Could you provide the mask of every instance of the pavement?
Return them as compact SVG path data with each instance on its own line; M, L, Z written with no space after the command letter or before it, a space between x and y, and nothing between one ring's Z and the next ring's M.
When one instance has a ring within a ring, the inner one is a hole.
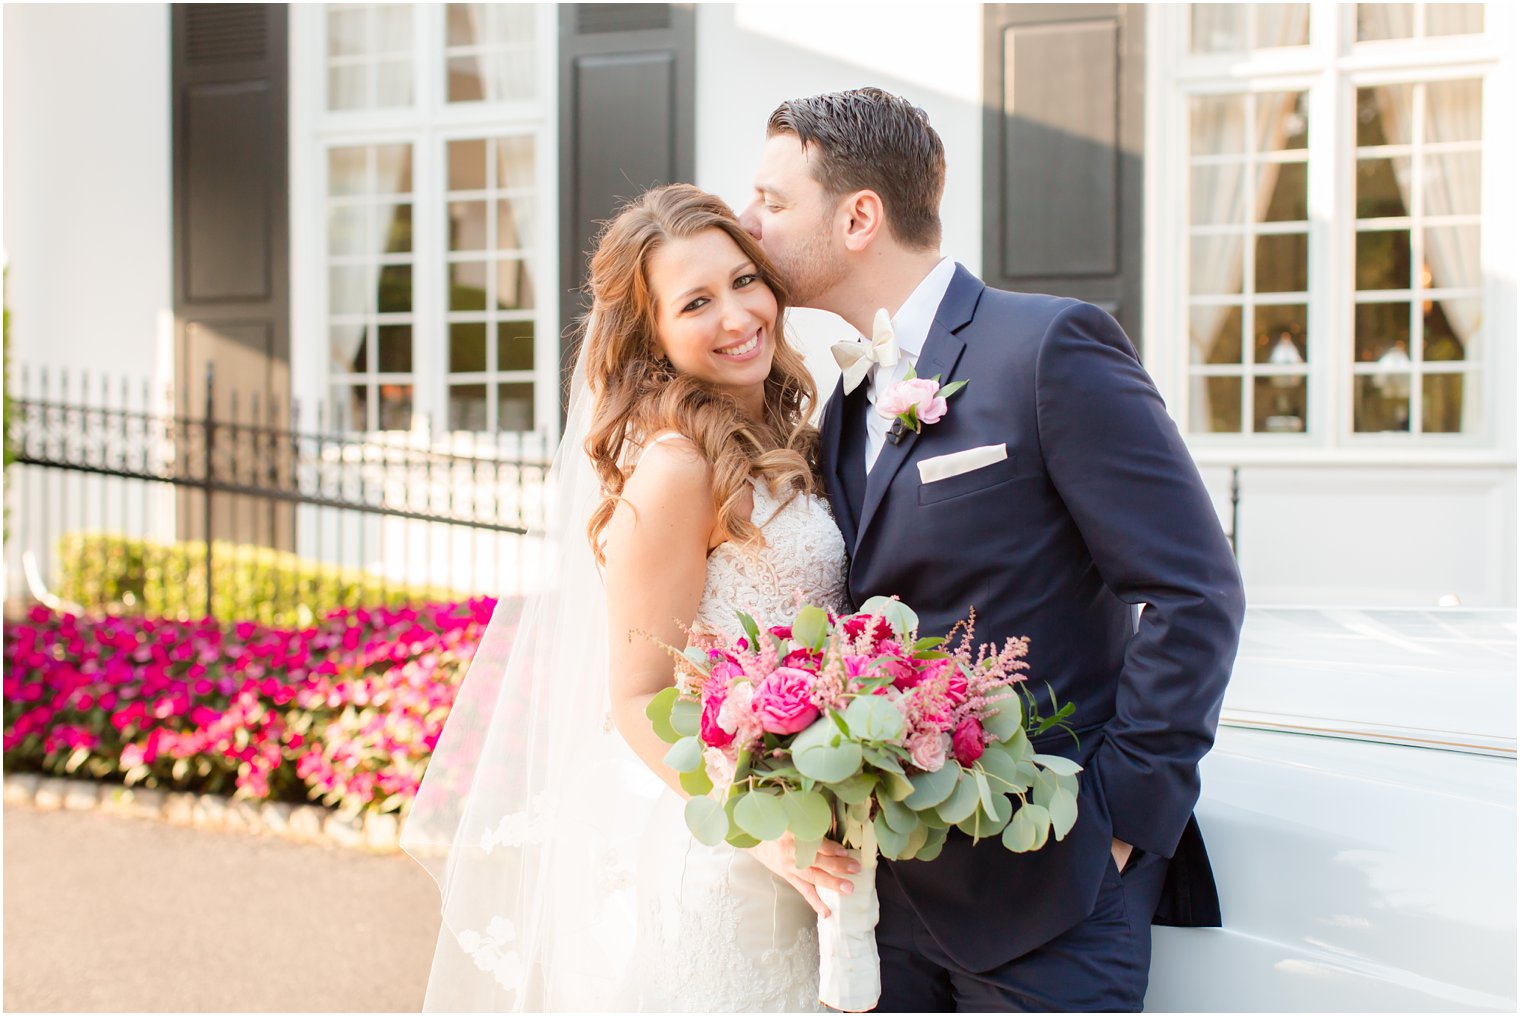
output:
M3 814L3 1003L5 1012L28 1011L344 1011L417 1012L421 1006L440 921L438 891L429 876L405 854L378 855L329 845L296 843L248 833L191 828L97 812L43 811L6 804Z

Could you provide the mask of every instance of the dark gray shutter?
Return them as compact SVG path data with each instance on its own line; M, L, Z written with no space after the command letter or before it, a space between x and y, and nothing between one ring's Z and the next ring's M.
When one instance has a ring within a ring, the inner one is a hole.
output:
M1144 102L1144 5L1084 4L989 4L984 6L984 179L983 264L986 281L1000 288L1078 297L1102 306L1115 316L1138 346L1141 340Z
M591 4L560 5L560 206L562 369L567 377L575 357L575 324L585 309L580 291L586 280L587 258L598 230L623 201L654 185L693 179L695 167L695 16L690 4Z
M174 4L171 10L173 81L173 218L176 385L180 412L196 419L204 413L207 364L213 368L216 417L230 421L235 400L241 423L286 424L290 390L288 231L288 103L287 8L273 4ZM213 537L282 547L291 544L291 513L265 505L259 512L231 496L214 499ZM204 537L200 511L181 509L181 535L195 539ZM217 447L245 468L232 449L233 434L221 430Z

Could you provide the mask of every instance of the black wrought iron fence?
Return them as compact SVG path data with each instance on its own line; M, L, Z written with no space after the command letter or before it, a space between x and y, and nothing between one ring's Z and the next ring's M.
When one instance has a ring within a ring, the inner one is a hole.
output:
M142 383L22 367L15 397L17 460L9 482L11 595L23 580L37 596L88 608L234 619L292 620L340 606L481 594L510 595L532 586L545 513L543 449L514 435L432 435L432 430L368 435L344 431L339 412L324 404L305 407L232 391L208 370L193 414Z

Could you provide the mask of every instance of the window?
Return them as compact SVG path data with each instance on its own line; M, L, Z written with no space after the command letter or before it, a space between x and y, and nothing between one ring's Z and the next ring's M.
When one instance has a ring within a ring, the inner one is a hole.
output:
M1195 4L1165 15L1164 44L1153 54L1170 86L1166 115L1179 127L1162 167L1179 159L1174 204L1160 201L1153 215L1185 270L1160 294L1167 334L1187 337L1174 344L1181 413L1195 444L1309 449L1478 443L1493 438L1484 394L1495 378L1492 343L1484 338L1485 287L1482 263L1485 79L1498 58L1483 36L1484 12L1480 4L1233 5Z
M554 222L547 76L554 68L549 8L514 4L354 5L298 14L312 39L310 88L293 90L295 101L310 103L307 176L323 207L316 224L296 224L296 242L321 253L320 291L310 306L320 309L328 352L322 388L337 408L335 423L356 432L536 433L547 440L557 424L558 379L552 237L543 224Z

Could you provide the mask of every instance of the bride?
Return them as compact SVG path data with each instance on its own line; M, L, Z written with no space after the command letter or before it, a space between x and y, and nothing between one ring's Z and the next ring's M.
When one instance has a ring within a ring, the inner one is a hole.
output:
M426 1010L800 1011L817 1009L816 914L827 913L817 888L847 892L855 864L838 844L826 841L813 866L798 872L790 838L745 849L699 845L684 828L683 794L643 708L674 679L671 660L657 644L740 636L737 609L766 622L791 616L798 600L843 607L846 551L819 491L816 431L807 420L816 392L799 353L782 340L785 292L760 248L721 200L688 185L646 191L608 224L591 263L592 306L574 376L564 439L551 470L545 589L531 598L514 630L503 609L492 619L459 693L404 830L403 845L440 882L444 918L428 987Z

